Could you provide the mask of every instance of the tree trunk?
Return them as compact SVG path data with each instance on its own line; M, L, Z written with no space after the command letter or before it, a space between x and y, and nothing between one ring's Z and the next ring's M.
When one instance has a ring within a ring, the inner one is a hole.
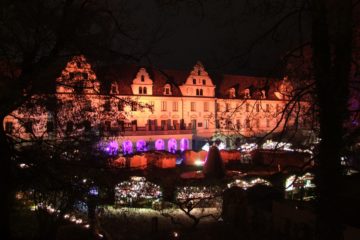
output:
M325 240L336 239L342 239L342 226L340 197L341 183L340 155L343 148L343 135L344 131L343 126L346 118L347 108L349 75L351 59L351 0L345 0L339 1L335 0L331 1L313 0L313 31L312 35L313 45L313 61L317 95L319 107L320 136L321 140L319 145L318 166L316 177L318 199L317 208L318 219L317 230L317 238Z
M0 194L1 198L0 211L2 219L4 220L2 224L0 224L0 231L2 235L2 239L10 239L10 214L13 204L12 186L13 186L12 172L11 163L11 156L9 143L5 132L3 126L4 116L0 116L1 125L0 128L0 155L2 160L0 170Z

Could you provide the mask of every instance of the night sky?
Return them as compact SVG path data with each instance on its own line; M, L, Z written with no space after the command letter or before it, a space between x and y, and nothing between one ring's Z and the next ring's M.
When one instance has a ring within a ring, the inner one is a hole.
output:
M180 4L174 3L159 6L160 1L142 1L134 2L134 6L137 10L134 18L144 30L140 28L139 32L155 27L160 27L164 33L153 49L157 54L151 57L152 64L158 65L163 68L171 68L189 70L198 59L203 62L208 70L229 73L258 75L274 74L280 67L280 61L285 52L297 45L300 41L297 20L291 18L274 33L265 38L261 38L278 20L292 10L294 6L289 6L280 12L273 12L266 8L266 15L261 7L240 1L207 1L201 6L198 2L186 1ZM303 38L307 38L306 30L303 30ZM304 14L304 22L307 16Z

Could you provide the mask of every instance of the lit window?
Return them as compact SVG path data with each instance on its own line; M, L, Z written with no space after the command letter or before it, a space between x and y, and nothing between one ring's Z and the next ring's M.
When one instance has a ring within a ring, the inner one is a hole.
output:
M137 103L132 103L131 106L131 111L137 111Z
M196 111L196 103L195 102L191 102L191 111Z
M204 102L204 112L208 112L209 110L209 102Z
M268 112L269 112L270 106L269 104L266 104L266 108L265 111Z
M166 101L162 101L161 104L161 111L167 111L167 102Z
M228 103L226 103L225 107L226 107L225 111L228 112L229 112L230 108L230 104Z
M173 112L177 112L178 110L178 102L176 102L174 101L172 105L174 106L172 106L173 110L172 108Z

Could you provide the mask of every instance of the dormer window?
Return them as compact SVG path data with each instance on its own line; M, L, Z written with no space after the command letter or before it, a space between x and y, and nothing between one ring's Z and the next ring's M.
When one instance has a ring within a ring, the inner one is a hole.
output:
M230 88L229 91L229 98L235 98L236 97L235 88Z
M171 90L170 84L166 84L164 87L164 91L163 94L166 95L172 95Z

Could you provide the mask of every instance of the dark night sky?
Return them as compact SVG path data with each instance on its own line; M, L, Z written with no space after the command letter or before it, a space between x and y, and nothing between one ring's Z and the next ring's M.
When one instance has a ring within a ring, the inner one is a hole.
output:
M155 52L161 52L159 56L151 58L153 62L163 68L171 68L189 70L197 60L201 60L209 70L213 70L230 73L238 73L259 75L264 74L273 74L274 70L278 69L280 58L286 50L297 44L298 36L298 29L294 19L287 21L276 34L266 38L262 41L255 44L250 52L250 47L258 37L265 33L279 18L290 11L291 7L280 14L275 13L265 14L253 11L241 1L204 1L204 6L186 4L172 5L167 8L159 8L154 1L139 1L136 6L138 10L135 19L140 22L142 27L149 28L160 25L165 31L166 37L156 43ZM245 57L232 58L237 55L241 55L246 52Z

